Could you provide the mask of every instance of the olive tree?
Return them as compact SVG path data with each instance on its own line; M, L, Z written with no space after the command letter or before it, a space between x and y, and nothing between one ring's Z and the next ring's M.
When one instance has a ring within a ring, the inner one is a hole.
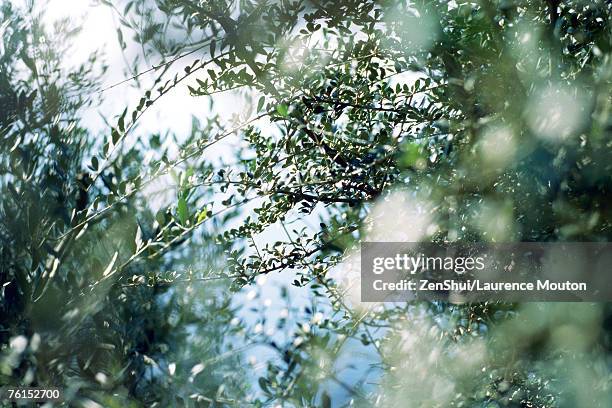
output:
M156 278L161 270L168 276L187 275L184 257L189 260L189 268L213 268L218 261L216 254L224 249L218 245L196 253L187 248L169 258L143 255L137 264L134 257L157 232L150 228L155 220L146 196L138 192L123 200L114 199L121 182L138 177L145 146L137 144L121 151L121 156L106 166L105 172L95 172L100 144L81 118L86 109L100 102L99 84L107 66L97 53L77 67L67 67L63 60L78 29L64 19L51 28L44 26L39 3L24 9L4 2L0 7L2 38L0 60L0 379L1 385L63 388L66 405L76 406L169 406L177 402L223 400L223 388L239 399L243 392L234 387L241 375L232 354L221 360L218 355L229 350L224 338L239 330L228 325L236 308L220 295L219 285L208 285L206 293L194 298L185 285L172 287ZM204 379L191 369L197 365L208 370L227 367ZM116 272L117 265L122 265L121 280ZM206 326L189 327L206 320Z
M266 344L276 355L242 402L240 390L203 392L201 403L306 406L605 406L609 404L610 309L604 305L505 304L491 303L460 305L437 303L368 305L354 295L358 277L350 272L361 242L404 240L444 242L575 241L608 241L610 232L610 45L610 4L604 1L326 1L105 1L122 23L117 35L123 48L131 37L143 50L128 79L143 87L142 96L119 114L99 151L89 154L88 190L105 189L104 201L62 226L60 236L76 236L138 200L140 193L162 176L175 175L175 199L148 217L130 212L116 226L133 232L122 252L108 251L98 273L85 284L89 293L104 293L119 286L128 300L142 290L186 284L191 288L229 278L236 292L266 276L281 274L299 290L310 293L312 302L292 320L282 316L277 324L288 336L272 335L248 327L239 332L245 342ZM159 153L147 163L133 150L124 151L152 106L178 87L186 87L196 101L209 100L223 110L219 97L229 93L246 95L252 103L232 121L214 113L197 119L189 136L176 141L178 152L160 151L160 135L138 138L142 148ZM170 262L192 244L203 246L201 231L213 235L228 255L217 271L184 275L149 269L148 262ZM230 140L239 140L231 161L211 156L211 150ZM362 355L359 374L347 375L347 361ZM258 238L275 229L283 235L262 245ZM173 374L162 370L156 378L171 381ZM141 60L160 61L143 71ZM197 363L190 370L199 374L206 366ZM161 367L170 359L160 350ZM216 326L207 336L221 335ZM96 237L109 237L107 228ZM165 331L155 324L155 335ZM133 378L148 378L142 371ZM164 397L152 394L150 402ZM204 380L195 389L210 385Z
M413 406L486 403L511 405L604 404L609 400L608 371L587 396L573 389L563 393L550 385L555 381L566 385L575 373L565 367L570 355L582 357L580 367L594 379L609 348L608 308L582 305L569 314L546 305L528 306L496 304L461 305L435 304L368 308L349 296L334 271L349 263L355 247L363 240L394 240L402 228L412 240L457 241L605 241L609 240L610 137L610 5L605 2L561 1L415 1L225 1L199 2L195 1L130 1L113 5L148 57L163 56L162 62L153 68L154 84L131 116L138 120L140 111L176 86L186 86L196 99L236 91L251 96L252 105L232 126L218 121L182 144L180 157L154 167L153 171L177 167L191 175L187 189L224 195L222 208L245 207L241 223L220 233L220 239L252 250L230 254L227 272L238 289L269 273L291 273L293 285L310 290L325 317L314 326L305 322L294 329L294 341L278 346L279 356L259 382L265 397L259 402L284 401L293 405L377 404L394 406L412 397ZM374 351L379 387L343 382L333 364L353 338ZM212 166L205 149L235 134L245 142L232 165ZM194 230L209 219L200 212L212 203L180 198L172 208ZM579 332L574 345L556 344L554 327L561 322ZM276 226L284 228L286 236L261 248L251 238ZM319 227L292 229L290 225L315 217L321 218ZM520 326L524 338L512 345L503 340ZM472 353L480 358L457 365L452 356ZM340 385L349 397L330 396L328 384ZM543 351L541 344L549 344L564 357ZM437 379L432 390L419 375ZM426 353L439 353L436 362L427 363ZM535 316L542 316L543 325L530 327ZM421 333L417 342L405 332ZM566 368L554 373L555 363ZM175 76L167 72L178 64Z

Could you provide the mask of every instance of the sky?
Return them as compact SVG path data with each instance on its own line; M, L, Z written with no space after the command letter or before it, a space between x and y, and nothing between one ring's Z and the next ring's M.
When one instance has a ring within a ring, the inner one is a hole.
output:
M65 66L74 66L85 61L91 53L97 50L102 51L109 69L103 80L103 89L126 79L126 58L130 59L135 51L132 47L128 47L125 58L117 41L117 28L119 24L111 8L88 0L51 0L44 11L44 19L50 23L66 17L82 27L81 31L74 40L72 50L65 62ZM208 104L195 102L186 87L178 87L154 105L139 124L139 133L158 132L161 124L170 127L178 134L186 134L191 128L191 116L206 113ZM102 131L105 127L99 113L106 116L118 115L122 112L126 101L136 106L141 96L141 91L135 88L129 82L105 91L104 104L86 113L86 125L93 131ZM154 73L141 77L143 84L151 83ZM226 106L241 106L233 100L234 103ZM150 67L143 65L142 71Z

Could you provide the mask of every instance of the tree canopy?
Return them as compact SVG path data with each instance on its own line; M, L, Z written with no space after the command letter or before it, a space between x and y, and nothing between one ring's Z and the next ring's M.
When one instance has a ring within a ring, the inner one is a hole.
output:
M490 242L549 241L607 242L610 238L612 48L611 3L604 1L288 1L100 0L118 19L117 40L130 62L125 80L107 86L104 60L96 54L68 73L60 63L75 32L68 22L49 30L31 8L2 4L0 71L0 240L2 384L63 386L70 404L78 406L331 406L490 407L608 406L612 402L610 365L612 309L606 304L455 304L436 302L369 304L359 300L359 275L355 271L361 241ZM195 104L211 104L206 113L195 117L189 135L141 132L139 125L152 119L146 114L179 88L187 88ZM93 134L81 117L112 89L131 86L141 93L139 100L127 100L102 135ZM266 306L262 296L266 278L280 283L278 305ZM270 356L251 364L243 351L257 346ZM238 95L248 101L238 114L228 104L227 95ZM171 194L155 199L150 189L162 179Z

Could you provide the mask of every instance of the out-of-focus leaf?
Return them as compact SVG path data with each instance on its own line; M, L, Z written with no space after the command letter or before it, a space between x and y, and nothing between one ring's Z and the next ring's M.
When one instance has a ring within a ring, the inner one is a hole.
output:
M102 275L104 277L106 277L110 275L113 271L113 267L116 261L118 256L118 252L116 251L113 256L111 260L105 269Z
M279 104L276 109L278 114L283 117L287 117L288 115L288 106L285 104Z
M180 223L184 225L186 223L189 216L188 208L186 200L184 197L180 197L177 203L177 213Z

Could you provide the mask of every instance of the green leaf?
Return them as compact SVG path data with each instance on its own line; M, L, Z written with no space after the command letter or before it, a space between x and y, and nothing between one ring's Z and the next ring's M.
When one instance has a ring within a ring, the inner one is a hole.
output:
M279 104L276 109L279 115L283 117L287 117L288 115L288 106L285 104Z
M114 128L112 128L111 132L112 140L113 144L117 144L117 143L120 139L120 135L118 131Z
M332 404L331 403L331 398L327 392L323 392L322 397L322 407L325 408L331 408Z
M262 109L265 103L265 96L261 96L259 99L257 107L257 112L260 112Z
M415 143L411 143L403 148L403 154L400 159L400 164L405 167L422 166L422 162L424 159L423 150L421 146Z
M119 28L117 28L117 36L118 42L122 50L126 49L127 45L124 40L124 37L121 29Z
M118 121L118 125L119 131L123 133L125 130L125 118L127 111L127 107L123 112Z
M268 386L267 379L263 377L260 377L258 380L259 385L262 390L264 392L269 394L270 392L268 388Z
M160 228L166 225L166 215L164 210L163 209L159 209L161 210L158 210L155 216L156 220L160 227Z
M198 224L204 221L208 216L208 211L205 209L202 209L198 215L197 222Z
M187 222L188 216L188 210L187 203L184 197L180 197L177 204L177 213L179 220L181 224L185 224Z
M102 275L104 277L106 277L110 275L113 271L113 267L116 261L118 256L118 252L116 250L111 260L105 269Z
M91 167L94 171L98 170L99 164L98 158L95 156L93 156L91 160Z
M136 233L135 238L136 251L140 250L143 244L142 235L142 231L139 225L138 224Z

